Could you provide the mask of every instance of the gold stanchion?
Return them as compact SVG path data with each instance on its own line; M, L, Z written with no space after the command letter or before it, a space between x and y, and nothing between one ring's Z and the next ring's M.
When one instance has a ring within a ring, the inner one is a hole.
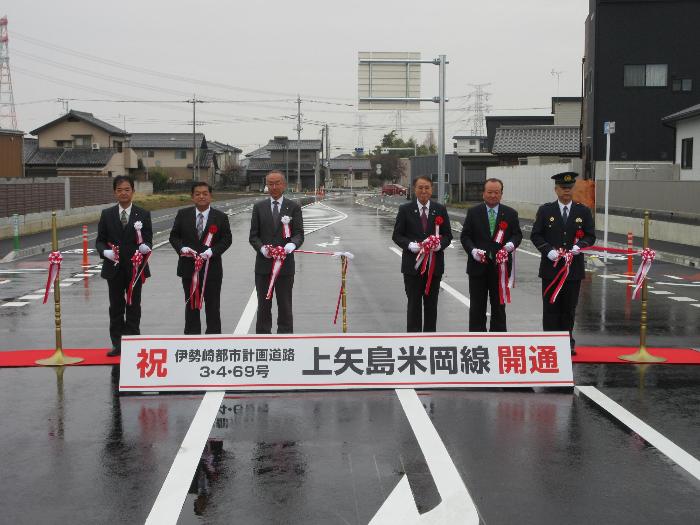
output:
M35 364L47 366L61 366L75 364L83 361L84 358L65 356L62 349L61 320L60 297L60 268L53 283L55 314L55 331L56 349L54 354L49 358L37 360ZM58 251L56 211L52 212L52 251Z
M342 254L341 259L341 264L342 286L342 327L343 333L347 333L347 308L346 285L347 256Z
M640 345L638 351L632 354L622 355L618 356L619 359L632 362L646 363L665 362L667 358L655 356L649 353L646 346L647 324L647 304L648 300L647 279L645 279L642 287L641 306L640 331ZM649 211L644 211L644 227L643 248L648 248L649 242Z

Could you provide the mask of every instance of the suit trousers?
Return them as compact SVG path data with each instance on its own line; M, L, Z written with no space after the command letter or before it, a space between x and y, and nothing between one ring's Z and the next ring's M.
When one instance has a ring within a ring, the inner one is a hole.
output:
M109 311L110 323L109 327L111 343L114 348L121 349L121 335L140 335L141 304L140 306L142 285L140 277L134 287L131 306L126 304L126 295L131 279L131 267L123 266L113 278L108 280L109 302ZM105 260L102 264L112 264L110 260Z
M427 278L427 272L423 275L403 274L404 278L405 290L407 297L407 332L436 332L436 327L438 299L440 287L441 275L434 275L431 283L430 292L428 296L424 294Z
M279 275L275 283L274 294L276 297L278 310L277 329L277 334L289 333L293 333L292 294L294 279L294 274L288 275ZM255 273L255 280L258 302L256 325L256 334L270 334L272 326L272 300L266 299L267 292L270 278L269 274L261 274Z
M469 298L470 302L469 311L469 332L486 332L486 322L487 300L490 301L490 310L491 314L490 327L490 332L507 332L505 304L501 305L499 300L498 283L498 269L494 264L485 265L485 273L480 276L475 276L469 275Z
M572 335L575 317L575 313L578 300L581 282L580 280L567 280L564 284L557 297L554 303L550 304L549 300L552 290L550 290L545 298L543 294L543 331L568 331L570 335L571 349L575 349L575 340ZM543 293L552 281L548 280L542 279L542 289Z
M221 334L220 302L220 294L222 282L222 277L215 279L209 277L204 292L204 298L203 307L205 311L206 325L206 334ZM200 310L191 308L190 301L190 291L191 279L182 278L182 283L186 301L185 308L185 323L184 334L201 334L201 329ZM204 276L204 269L200 273L200 291Z

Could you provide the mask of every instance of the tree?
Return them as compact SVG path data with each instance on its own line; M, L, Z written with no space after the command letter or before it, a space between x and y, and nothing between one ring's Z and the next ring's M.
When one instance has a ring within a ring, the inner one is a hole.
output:
M168 181L168 177L161 168L154 168L149 171L149 178L153 185L153 189L154 193L159 193L164 191L167 187Z
M220 174L220 180L219 184L220 188L239 188L246 185L243 179L244 169L238 164L231 164L222 170Z

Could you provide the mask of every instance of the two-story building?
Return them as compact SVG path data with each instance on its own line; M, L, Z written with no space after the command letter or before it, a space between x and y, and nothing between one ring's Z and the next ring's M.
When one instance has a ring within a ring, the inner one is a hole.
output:
M321 185L319 170L321 146L321 140L290 140L285 136L275 136L268 144L246 155L242 163L246 171L248 186L251 191L262 191L265 186L265 177L269 171L275 169L285 173L290 188L296 188L298 181L301 185L301 190L313 190L315 184ZM299 171L297 164L298 154L300 158Z
M193 170L193 159L195 155L195 149L198 162L196 179L215 184L216 160L214 152L210 149L203 133L192 133L132 133L130 145L138 157L138 168L134 174L140 179L147 180L149 176L149 170L157 169L165 174L170 182L181 183L192 181L195 177Z
M367 189L369 184L369 177L372 169L369 158L357 157L350 154L344 154L330 159L330 169L331 185L327 186L329 188Z
M90 113L72 110L62 116L30 132L37 137L36 147L32 148L25 157L25 176L30 177L76 176L81 175L87 176L104 175L113 176L130 174L137 166L136 154L128 147L129 135L126 131L99 119Z

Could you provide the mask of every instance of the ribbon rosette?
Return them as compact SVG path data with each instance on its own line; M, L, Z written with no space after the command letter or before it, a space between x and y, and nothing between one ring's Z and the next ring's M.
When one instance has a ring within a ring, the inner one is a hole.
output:
M48 262L49 260L49 269L43 302L44 305L47 302L48 296L51 286L57 278L59 273L62 260L63 259L61 253L58 251L54 251L49 254Z
M428 276L425 289L425 295L429 295L432 279L434 272L434 253L440 246L440 239L439 235L429 235L426 239L419 243L419 250L414 268L418 270L420 266L420 275L424 275L427 270ZM438 227L436 224L436 231Z
M547 292L554 286L554 289L549 300L550 304L554 303L568 276L571 263L573 259L573 253L562 248L561 248L558 251L558 255L553 264L555 268L560 260L564 260L564 265L549 285L544 291L543 296L546 296Z
M199 297L199 308L200 310L203 303L203 299L207 281L208 270L209 268L210 258L207 258L205 265L204 280L203 280L201 293ZM207 236L205 237L204 244L207 248L210 248L213 240L213 236L218 232L218 226L211 224L208 230Z
M273 292L275 283L279 274L287 254L286 253L283 246L265 245L269 256L273 259L273 263L266 299L268 300L272 299Z
M649 248L644 248L641 253L642 260L635 276L634 281L634 288L632 296L633 299L637 299L640 291L654 260L656 253L655 251Z
M508 252L502 247L496 254L496 262L498 273L499 304L511 303L510 294L510 289L511 283L508 274Z
M285 215L280 218L283 228L283 238L287 239L291 237L291 228L290 230L291 217L286 215Z
M141 257L138 264L140 267L138 274L135 279L131 279L135 283L138 278L141 277L143 282L145 282L146 278L142 273L147 265L153 251L149 251L146 255ZM137 248L143 243L143 239L141 231L143 225L141 221L136 221L134 224L134 229L136 230ZM132 255L132 265L134 262L134 258ZM127 303L131 305L131 302Z
M584 237L585 234L584 233L582 229L578 229L575 234L575 238L578 240L579 240Z
M508 227L508 223L505 221L501 221L499 224L499 228L493 241L499 244L502 244L505 236L505 231Z

